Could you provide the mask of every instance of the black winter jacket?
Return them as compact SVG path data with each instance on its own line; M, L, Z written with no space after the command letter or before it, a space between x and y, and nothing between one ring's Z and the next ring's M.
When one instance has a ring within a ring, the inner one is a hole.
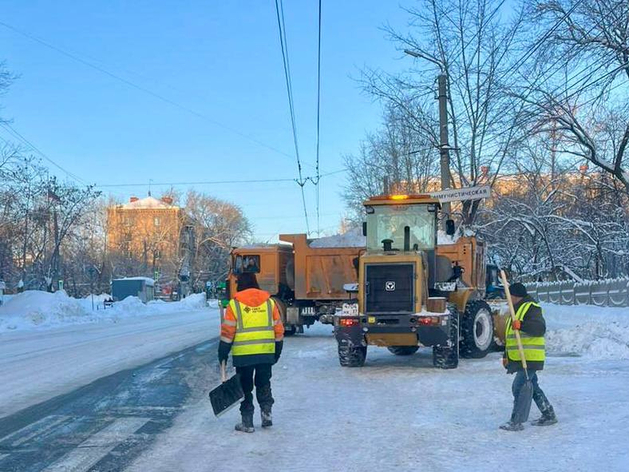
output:
M541 308L532 305L528 310L523 319L521 326L521 331L531 336L539 337L545 335L546 329L546 325ZM521 362L519 362L509 360L506 367L507 373L511 374L523 370ZM529 361L527 364L528 369L534 371L543 370L544 365L544 361ZM527 296L514 306L514 309L516 313L523 304L529 302L536 302L531 296ZM506 357L506 350L505 352L505 359Z

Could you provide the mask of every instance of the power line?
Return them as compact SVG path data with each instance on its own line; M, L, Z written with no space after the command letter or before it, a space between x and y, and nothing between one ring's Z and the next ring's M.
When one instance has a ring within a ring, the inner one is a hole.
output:
M244 138L260 146L292 159L291 155L282 151L255 138L248 134L221 123L212 118L185 105L181 104L147 88L137 84L116 74L77 55L52 44L27 32L0 21L0 25L18 34L59 53L71 59L97 71L110 77L126 85L151 96L161 101L226 130Z
M93 186L100 188L149 187L147 186L166 186L211 185L236 184L248 184L271 183L293 182L298 184L297 179L291 178L275 178L275 179L225 180L201 181L187 181L165 182L159 182L151 181L150 183L144 182L111 184L109 183L96 184ZM326 173L320 175L320 178L324 178L330 176L346 172L346 168ZM308 176L306 180L311 179Z
M13 127L8 123L4 122L0 122L0 126L12 135L21 141L29 147L45 160L51 164L56 168L60 170L72 179L79 183L83 185L88 185L88 183L76 175L62 167L62 166L58 164L51 158L44 153L36 146L30 141L21 134Z
M294 145L298 171L298 183L300 188L307 233L310 234L309 220L308 215L304 187L307 181L303 179L298 142L294 104L292 89L292 82L290 70L289 58L285 24L283 5L282 0L275 0L275 5L280 43L283 62L283 66L288 98Z
M153 186L170 186L193 185L216 185L227 184L250 183L270 183L291 182L295 182L297 179L286 178L281 179L263 179L241 180L226 180L204 181L190 181L168 182L152 182L148 183L144 182L140 183L110 184L95 184L96 187L104 188L111 187L124 187Z
M320 187L319 183L320 177L320 118L321 96L321 55L322 9L322 0L319 0L318 5L318 45L317 68L317 107L316 130L316 180L315 184L316 188L316 202L317 224L317 233L320 237Z

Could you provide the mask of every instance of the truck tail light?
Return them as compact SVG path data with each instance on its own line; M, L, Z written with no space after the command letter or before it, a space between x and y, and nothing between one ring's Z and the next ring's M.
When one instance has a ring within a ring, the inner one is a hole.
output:
M437 326L441 324L441 318L439 317L432 317L426 316L428 317L419 317L418 319L418 323L422 325L433 326Z
M359 319L357 318L340 318L339 323L340 326L347 327L357 326L359 323Z

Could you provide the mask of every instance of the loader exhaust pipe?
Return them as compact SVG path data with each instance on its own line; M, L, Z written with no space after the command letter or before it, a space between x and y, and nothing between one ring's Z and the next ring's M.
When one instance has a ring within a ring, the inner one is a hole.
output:
M410 251L410 227L405 225L404 230L404 251L406 252Z

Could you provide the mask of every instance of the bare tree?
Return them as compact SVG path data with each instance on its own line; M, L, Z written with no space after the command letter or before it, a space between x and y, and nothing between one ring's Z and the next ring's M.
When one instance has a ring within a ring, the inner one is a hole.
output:
M395 76L368 70L362 80L367 91L393 105L408 115L413 129L433 145L437 157L439 131L434 101L434 80L438 73L446 74L448 82L448 97L452 138L451 169L455 185L468 186L487 180L487 168L492 171L491 183L500 170L504 160L520 136L519 122L521 108L506 91L514 78L510 72L514 66L523 28L524 10L519 10L513 19L503 18L503 0L422 0L417 7L409 9L411 32L400 33L388 27L387 32L400 49L409 49L422 59L419 69L413 69L407 74ZM462 220L466 225L473 222L479 205L477 201L462 205Z
M548 38L546 49L554 51L553 55L541 55L541 60L546 63L545 80L524 87L519 96L527 103L529 128L535 133L561 132L563 137L559 145L559 152L575 156L592 164L602 171L611 175L623 185L625 191L629 192L629 174L626 163L627 149L629 142L629 104L626 99L629 86L629 2L615 0L555 0L536 2L537 19L542 24L555 26L554 33Z
M407 115L394 106L388 105L382 129L368 136L362 143L358 154L345 156L345 163L349 173L349 183L346 187L344 196L355 217L362 215L362 202L371 196L382 193L384 182L388 181L392 190L401 193L420 193L427 190L431 179L436 169L436 164L431 143L413 130Z
M186 210L194 230L194 254L192 258L194 265L192 269L193 284L197 286L206 281L215 281L225 277L228 269L228 258L231 248L244 243L251 235L250 225L240 208L231 203L193 191L187 193L186 204Z

